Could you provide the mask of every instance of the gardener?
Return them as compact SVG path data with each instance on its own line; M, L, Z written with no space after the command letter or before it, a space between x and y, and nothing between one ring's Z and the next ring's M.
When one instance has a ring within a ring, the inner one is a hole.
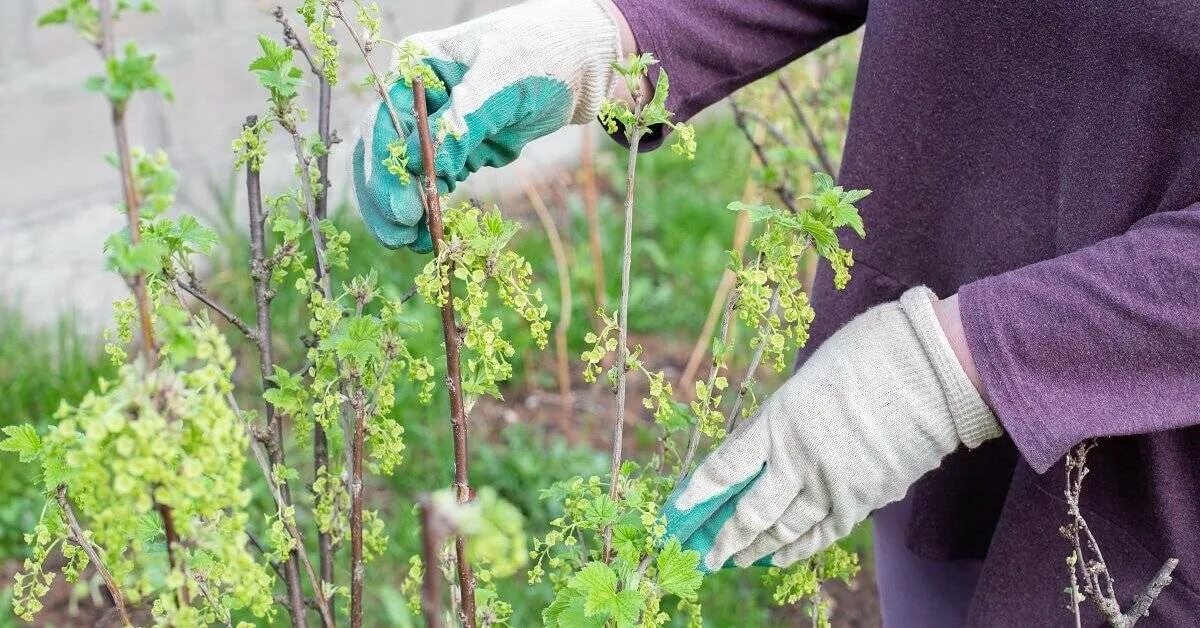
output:
M1168 556L1183 560L1148 622L1194 626L1200 599L1200 268L1200 4L1185 0L1072 2L903 0L688 0L536 0L444 30L415 36L450 91L432 104L448 132L437 156L443 191L484 165L505 166L530 141L566 125L588 123L617 84L610 64L635 50L653 52L672 79L668 107L683 119L837 36L867 25L840 183L875 191L860 207L873 237L855 248L857 276L845 294L833 294L828 276L816 283L820 312L807 356L793 377L700 465L664 508L671 532L702 553L706 569L763 562L784 566L826 547L874 511L877 576L885 621L890 626L1010 626L1066 623L1067 544L1058 531L1065 520L1063 456L1076 442L1107 436L1092 455L1083 506L1126 605ZM418 187L419 160L411 149L407 186L379 166L395 136L387 116L374 109L354 152L355 185L365 220L383 244L429 250ZM393 97L412 98L401 82Z

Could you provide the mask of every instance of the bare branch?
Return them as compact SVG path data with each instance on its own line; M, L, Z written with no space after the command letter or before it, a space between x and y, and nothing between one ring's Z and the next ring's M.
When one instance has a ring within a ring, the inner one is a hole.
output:
M79 523L74 510L68 498L68 490L65 484L60 484L56 491L56 499L63 511L68 525L69 532L68 539L83 549L107 588L122 622L126 626L132 625L125 603L124 596L105 563Z
M1066 561L1070 570L1070 590L1073 596L1071 606L1077 627L1081 619L1078 603L1081 596L1093 604L1112 628L1132 628L1142 618L1148 615L1151 606L1161 593L1172 581L1172 575L1179 562L1177 558L1168 558L1153 578L1135 598L1128 612L1123 612L1115 593L1115 583L1108 565L1101 554L1099 545L1082 513L1081 504L1083 481L1088 473L1087 456L1096 445L1096 441L1084 441L1067 454L1064 466L1068 486L1064 492L1071 521L1059 529L1062 535L1073 542L1073 555ZM1091 553L1090 559L1085 549Z
M633 97L634 105L633 112L639 122L629 129L629 147L626 178L626 194L624 202L624 227L622 257L622 275L618 314L618 340L616 368L616 403L612 442L612 458L610 477L609 498L617 500L622 460L623 436L626 407L628 359L628 318L630 291L632 244L637 156L643 132L640 124L644 102L640 93L635 93ZM607 524L603 530L604 549L601 555L607 563L611 560L611 544L612 528Z
M445 284L446 300L441 309L443 334L446 351L447 377L454 445L455 484L457 500L465 504L472 498L468 470L467 418L464 403L461 376L460 339L453 306L452 281ZM414 106L424 169L424 197L427 220L432 238L435 258L441 260L446 246L444 226L442 220L440 198L437 190L433 142L430 133L425 88L423 81L419 77L413 80ZM472 628L476 625L475 580L468 558L465 539L460 536L456 539L456 560L460 587L461 609L465 624ZM453 276L452 260L446 255L446 276Z
M249 327L242 319L220 304L197 282L193 279L186 280L178 279L175 285L187 292L197 300L238 329L243 335L253 342L257 342L257 331Z
M777 78L779 86L790 105L798 121L804 130L810 144L814 150L823 169L832 177L836 177L836 171L825 147L815 130L810 123L801 105L795 96L784 76L780 73Z

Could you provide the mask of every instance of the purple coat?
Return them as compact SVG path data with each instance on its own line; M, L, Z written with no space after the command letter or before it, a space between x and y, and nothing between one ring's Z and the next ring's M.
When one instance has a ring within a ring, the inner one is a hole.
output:
M860 206L870 237L855 242L855 278L843 293L834 293L827 273L817 281L818 312L810 348L872 304L896 299L906 287L924 283L944 297L959 291L967 341L1007 436L972 452L959 451L915 486L908 539L910 549L930 559L983 558L986 562L970 613L974 626L1067 625L1065 559L1071 549L1057 532L1065 520L1063 454L1083 438L1106 437L1092 454L1083 505L1114 574L1125 605L1169 555L1181 559L1175 578L1142 625L1200 625L1200 248L1200 3L1195 0L873 0L617 0L642 49L656 54L672 78L669 107L685 118L838 35L866 26L840 183L875 190Z

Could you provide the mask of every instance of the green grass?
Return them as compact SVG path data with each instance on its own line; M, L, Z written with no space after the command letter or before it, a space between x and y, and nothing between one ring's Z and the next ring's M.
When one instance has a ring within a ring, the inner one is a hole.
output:
M0 305L0 427L23 423L46 426L62 401L76 403L101 377L113 374L115 369L102 351L102 343L79 332L73 318L66 317L49 326L38 326L28 323L15 306ZM7 454L0 455L0 515L0 558L24 555L23 533L35 524L41 506L40 486L36 483L34 469L18 463Z

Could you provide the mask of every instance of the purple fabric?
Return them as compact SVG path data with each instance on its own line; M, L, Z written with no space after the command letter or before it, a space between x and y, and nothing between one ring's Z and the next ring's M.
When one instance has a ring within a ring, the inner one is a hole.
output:
M974 452L958 452L912 488L908 545L922 556L941 559L986 558L970 619L976 625L1049 625L1063 619L1066 545L1056 531L1065 519L1061 457L1072 444L1087 437L1106 437L1094 454L1084 498L1126 600L1168 555L1182 559L1172 584L1143 624L1191 625L1200 601L1200 325L1200 9L1194 0L1055 2L914 0L617 0L642 48L657 55L673 80L668 106L688 117L736 88L841 34L866 26L840 183L875 190L860 206L870 237L845 241L856 250L855 278L844 293L834 294L827 269L817 275L818 312L810 349L866 307L895 298L908 286L926 284L943 296L958 292L970 348L1008 437Z
M981 560L934 561L917 555L907 548L907 530L912 508L912 499L907 498L879 510L873 515L874 565L883 624L891 628L959 628L965 624L983 564Z

